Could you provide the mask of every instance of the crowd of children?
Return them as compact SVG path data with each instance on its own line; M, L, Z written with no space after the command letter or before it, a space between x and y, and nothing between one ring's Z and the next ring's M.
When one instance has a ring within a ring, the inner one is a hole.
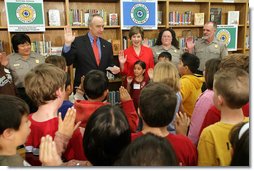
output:
M204 76L197 74L200 62L198 57L188 52L182 54L177 66L171 62L171 54L163 51L158 57L158 63L146 72L146 63L141 60L135 62L133 68L133 76L127 76L119 90L121 103L117 105L110 104L107 100L109 89L109 80L104 72L97 70L92 70L83 77L73 103L68 99L73 89L67 69L65 59L60 56L48 56L44 63L33 68L25 76L24 83L26 94L31 98L38 108L36 112L30 113L28 105L22 100L15 96L15 89L10 73L0 64L8 80L9 95L4 95L4 89L0 86L0 165L17 166L115 166L249 166L249 73L249 57L242 54L233 54L221 59L212 59L207 61L205 65ZM23 159L16 148L25 144L26 153ZM201 91L205 84L206 90Z

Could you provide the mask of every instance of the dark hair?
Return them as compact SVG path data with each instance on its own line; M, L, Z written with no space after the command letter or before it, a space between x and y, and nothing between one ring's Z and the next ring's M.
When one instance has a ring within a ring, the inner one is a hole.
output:
M105 73L99 70L91 70L85 75L84 84L84 89L85 93L89 98L94 99L101 97L103 95L104 91L108 89L108 82L109 82L107 77Z
M172 37L172 41L171 44L178 49L179 49L179 43L177 39L176 38L176 34L174 30L170 28L165 29L161 30L156 41L155 45L162 45L161 38L162 40L162 36L165 31L167 31L171 32Z
M147 85L142 89L140 97L140 106L139 104L141 115L146 124L151 127L163 127L168 125L173 119L177 101L176 93L175 92L172 88L167 85L163 83L156 83L152 82Z
M141 69L146 69L146 63L140 60L139 60L135 62L134 65L134 66L138 64L139 65L143 68Z
M130 28L129 35L130 40L132 36L139 33L140 33L143 40L144 36L144 32L142 27L137 26L133 26Z
M131 142L131 134L129 125L125 115L120 107L116 106L109 105L105 105L97 109L90 117L87 123L85 131L83 138L83 144L84 152L88 160L95 166L106 166L113 165L116 159L118 159L120 154L125 147Z
M66 70L66 66L67 66L65 58L62 56L55 55L51 55L49 56L45 59L45 63L50 63L57 66L58 67L64 70L64 71Z
M172 146L166 138L160 137L151 133L148 133L136 139L125 149L123 154L119 161L116 162L115 165L122 166L178 166L178 161L174 150Z
M250 124L248 123L241 122L233 127L230 132L229 136L230 142L232 146L233 150L233 154L230 166L249 166L249 128L242 134L240 138L239 137L239 133L242 128L245 124Z
M172 56L169 52L165 51L163 52L162 52L158 55L158 59L162 57L164 57L168 59L170 62L172 60Z
M16 53L18 53L18 45L22 44L27 43L31 44L31 40L30 40L29 36L28 36L24 33L18 33L14 35L11 40L13 49L15 52Z
M71 85L71 83L70 74L68 73L66 73L66 80L65 85L65 89L66 91L67 87Z
M216 90L218 95L221 95L224 99L226 103L225 103L229 108L234 109L239 109L246 104L249 100L249 75L245 70L235 67L231 68L228 68L220 70L217 71L214 76L214 89Z
M6 129L10 128L15 130L19 130L20 124L21 124L21 120L23 115L28 115L29 113L29 108L27 104L21 99L15 96L7 95L0 95L0 134L2 134Z
M213 87L214 75L219 68L219 65L221 61L221 59L217 58L211 58L213 59L209 59L205 64L205 77L206 87L211 90L213 89Z
M189 70L193 73L196 73L198 68L199 68L200 62L200 60L196 55L186 52L182 54L181 58L180 58L183 63L184 66L188 66Z

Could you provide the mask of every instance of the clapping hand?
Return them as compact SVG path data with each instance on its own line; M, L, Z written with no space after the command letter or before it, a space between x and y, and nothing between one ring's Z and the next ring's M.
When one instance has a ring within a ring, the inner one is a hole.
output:
M65 44L66 46L70 46L73 41L74 41L75 37L75 33L76 32L72 33L72 30L68 24L65 28L64 26L64 34Z
M47 135L46 137L42 137L39 149L39 159L41 162L43 166L59 166L63 163L60 156L58 154L56 149L56 145L54 141L53 141L51 136Z

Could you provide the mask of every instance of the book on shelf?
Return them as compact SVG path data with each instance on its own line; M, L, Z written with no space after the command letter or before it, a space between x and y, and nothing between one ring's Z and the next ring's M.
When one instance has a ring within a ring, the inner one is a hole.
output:
M194 25L196 25L200 26L204 25L204 13L195 13L194 16Z
M120 45L120 40L114 39L113 39L111 43L112 43L113 53L113 55L118 55L119 53L120 48L121 50Z
M210 11L210 21L216 22L216 24L220 25L221 23L222 12L222 8L211 8Z
M230 25L234 24L239 25L239 18L240 12L238 11L228 11L228 25Z
M4 50L3 46L3 42L4 41L0 40L0 52L3 52Z
M50 54L51 55L56 55L61 56L62 50L63 47L61 46L54 46L56 47L51 47Z
M117 13L110 13L109 16L109 25L112 26L117 26L118 24L118 17Z
M157 14L158 19L157 17L157 19L158 23L156 24L161 25L162 23L162 11L158 11Z
M245 45L246 43L246 48L249 48L250 46L250 42L249 35L246 35L246 40Z
M60 11L57 9L49 9L48 14L49 27L50 26L59 26L61 25L60 16Z
M87 12L86 11L83 15L83 24L84 26L88 26L88 22L89 16L90 14Z

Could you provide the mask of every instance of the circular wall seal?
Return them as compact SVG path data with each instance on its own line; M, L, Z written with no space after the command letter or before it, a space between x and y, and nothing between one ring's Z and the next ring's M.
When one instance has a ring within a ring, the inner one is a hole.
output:
M34 21L36 17L36 13L35 9L31 6L27 4L23 4L19 6L16 11L16 15L19 20L24 23L30 23Z
M149 9L143 4L136 4L132 7L131 12L131 18L133 21L134 22L137 24L144 24L149 18Z
M230 44L231 38L229 31L225 29L221 29L217 34L216 37L223 42L228 46L229 42Z

